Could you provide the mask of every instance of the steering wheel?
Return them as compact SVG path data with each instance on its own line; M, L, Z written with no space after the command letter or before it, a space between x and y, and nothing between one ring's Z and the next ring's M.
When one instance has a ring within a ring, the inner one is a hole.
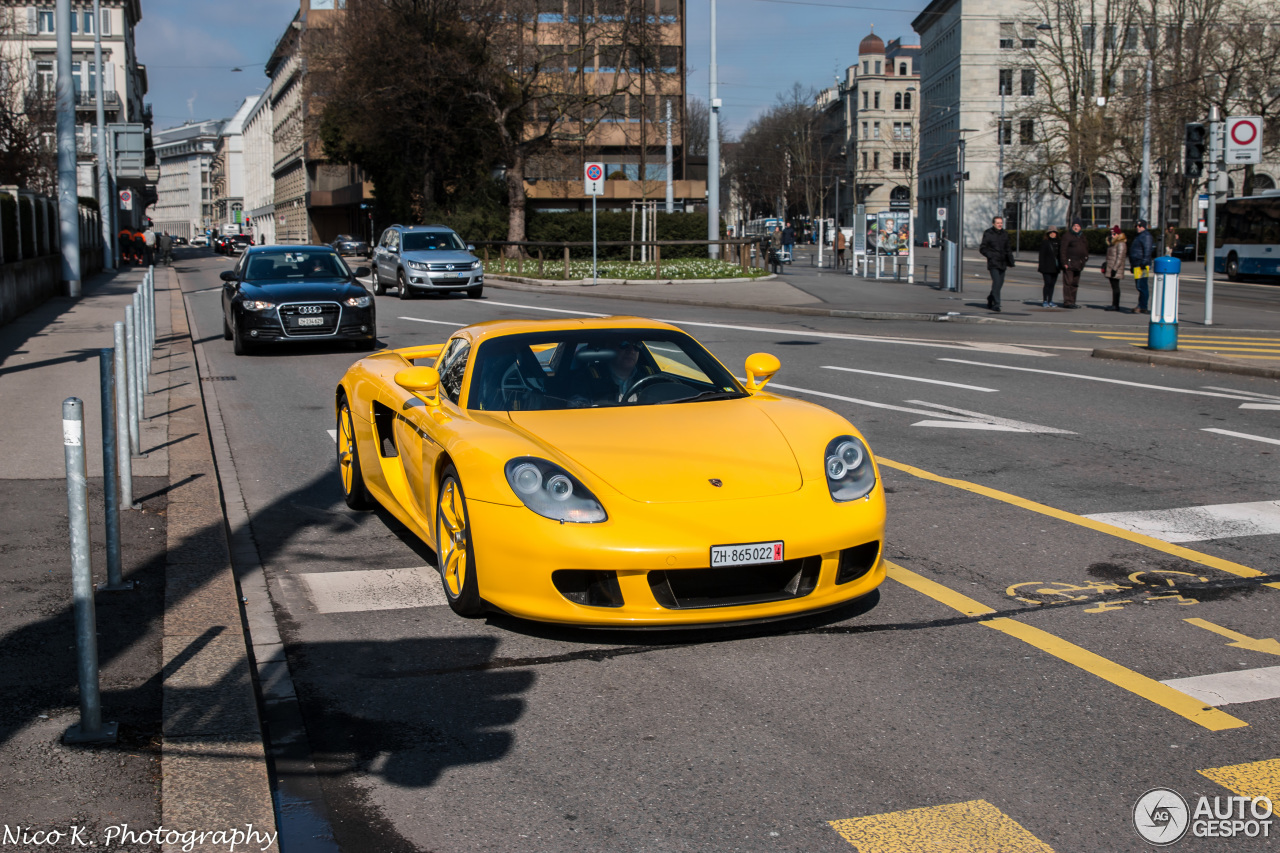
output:
M540 394L544 393L544 388L540 384L525 377L518 363L513 363L505 371L500 381L500 390L504 401L509 402L529 392Z
M638 392L646 386L660 382L682 384L665 374L659 373L643 377L636 382L629 390L626 397L626 402L638 402Z

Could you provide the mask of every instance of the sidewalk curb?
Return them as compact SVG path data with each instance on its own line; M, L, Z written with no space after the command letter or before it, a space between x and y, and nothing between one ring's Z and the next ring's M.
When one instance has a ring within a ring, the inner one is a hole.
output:
M248 654L248 627L240 603L242 589L234 574L214 454L214 444L185 303L176 271L157 267L157 295L167 303L170 335L167 345L172 371L189 371L181 384L171 371L169 438L198 436L196 442L172 444L169 457L168 547L165 560L166 592L163 638L164 646L161 816L164 824L186 830L213 830L253 824L260 831L278 831L254 678ZM183 844L164 843L165 853L183 849ZM197 844L194 850L214 850L215 844ZM176 408L177 401L190 404L184 410Z
M327 818L328 811L310 753L305 729L267 581L256 542L218 402L216 384L202 385L201 391L220 488L232 569L237 573L244 617L244 637L255 679L261 728L272 785L270 793L277 807L276 822L280 849L303 848L309 853L338 853ZM202 346L194 347L200 376L213 376ZM190 312L187 295L179 290L185 311Z
M1280 368L1269 367L1217 360L1201 355L1191 355L1174 352L1154 352L1141 348L1135 347L1131 349L1123 348L1101 348L1092 350L1092 357L1186 368L1231 374L1280 379Z

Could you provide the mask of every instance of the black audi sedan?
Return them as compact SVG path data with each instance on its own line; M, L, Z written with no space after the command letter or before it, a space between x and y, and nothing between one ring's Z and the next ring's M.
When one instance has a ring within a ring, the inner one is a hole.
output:
M270 246L247 248L233 269L222 272L223 338L233 341L235 354L243 355L260 342L280 343L293 341L340 340L352 342L358 349L371 350L377 345L374 298L355 278L369 275L366 266L352 270L330 246Z

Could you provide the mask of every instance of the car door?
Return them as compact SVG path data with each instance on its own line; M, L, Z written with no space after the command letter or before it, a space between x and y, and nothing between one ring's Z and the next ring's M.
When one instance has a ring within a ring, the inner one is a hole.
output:
M374 281L375 284L381 281L385 281L385 273L384 264L386 253L386 245L389 239L390 229L386 229L383 233L374 249L372 256L372 266Z

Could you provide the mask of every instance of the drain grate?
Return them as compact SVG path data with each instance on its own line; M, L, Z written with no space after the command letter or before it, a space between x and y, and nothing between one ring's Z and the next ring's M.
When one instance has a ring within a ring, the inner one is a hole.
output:
M201 377L201 381L207 382L224 381L233 381L237 379L237 377L233 375L223 375L219 376L211 376Z

